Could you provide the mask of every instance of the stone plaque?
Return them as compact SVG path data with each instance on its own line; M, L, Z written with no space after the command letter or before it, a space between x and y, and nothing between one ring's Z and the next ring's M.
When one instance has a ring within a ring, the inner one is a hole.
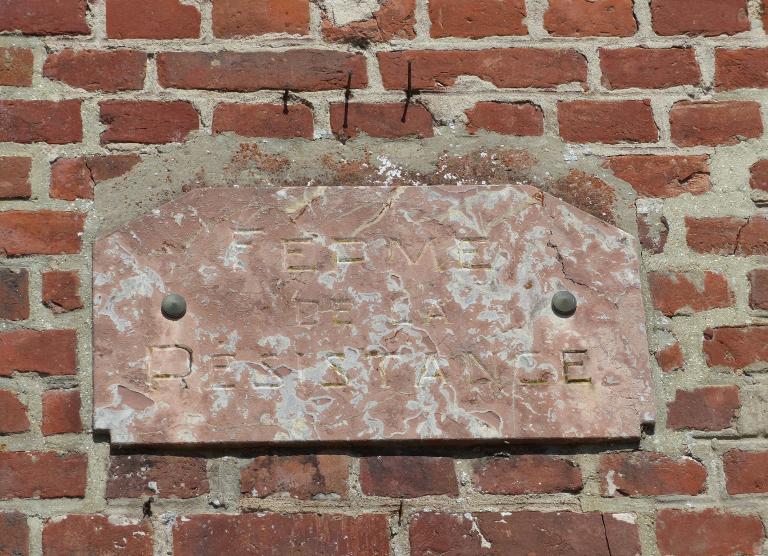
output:
M654 421L638 257L632 236L530 186L362 187L195 190L97 240L94 249L94 384L95 428L109 431L113 442L123 444L238 443L336 441L520 439L585 440L639 437L642 424Z

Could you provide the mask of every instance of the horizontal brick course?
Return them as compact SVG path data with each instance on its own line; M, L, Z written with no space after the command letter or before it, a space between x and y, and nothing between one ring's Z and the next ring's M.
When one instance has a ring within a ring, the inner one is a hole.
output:
M60 498L81 498L85 496L87 465L87 455L75 453L39 452L31 451L29 452L0 452L0 467L3 471L0 475L0 499L25 498L39 498L43 499Z

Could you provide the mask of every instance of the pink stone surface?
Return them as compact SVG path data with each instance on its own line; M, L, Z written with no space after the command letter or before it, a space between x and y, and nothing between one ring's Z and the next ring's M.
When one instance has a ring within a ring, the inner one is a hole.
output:
M110 431L112 442L121 444L252 443L341 441L513 439L599 439L639 437L642 424L655 420L637 251L632 236L530 186L513 185L488 187L363 187L195 190L97 240L94 249L94 380L95 428ZM189 310L178 322L165 319L159 310L164 296L173 292L185 296ZM560 318L551 311L552 295L562 289L574 293L579 308L571 318Z

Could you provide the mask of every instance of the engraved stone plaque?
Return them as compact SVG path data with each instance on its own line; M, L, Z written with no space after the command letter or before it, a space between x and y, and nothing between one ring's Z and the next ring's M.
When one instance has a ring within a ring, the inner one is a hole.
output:
M195 190L99 239L94 246L94 384L95 428L108 431L116 444L147 444L514 439L585 440L639 437L641 425L654 420L639 264L633 238L624 232L530 186L513 185L488 187L362 187ZM556 293L571 292L576 313L560 314L552 304ZM186 305L172 318L160 309L167 298Z

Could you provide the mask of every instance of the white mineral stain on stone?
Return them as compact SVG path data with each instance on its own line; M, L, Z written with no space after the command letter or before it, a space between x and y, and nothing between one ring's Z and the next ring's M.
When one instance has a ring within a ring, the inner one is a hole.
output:
M616 520L624 522L630 524L634 525L636 522L636 515L629 513L617 513L615 514L611 514Z
M378 0L324 0L323 3L325 5L327 13L335 25L340 26L356 21L363 21L371 18L374 12L380 8Z

